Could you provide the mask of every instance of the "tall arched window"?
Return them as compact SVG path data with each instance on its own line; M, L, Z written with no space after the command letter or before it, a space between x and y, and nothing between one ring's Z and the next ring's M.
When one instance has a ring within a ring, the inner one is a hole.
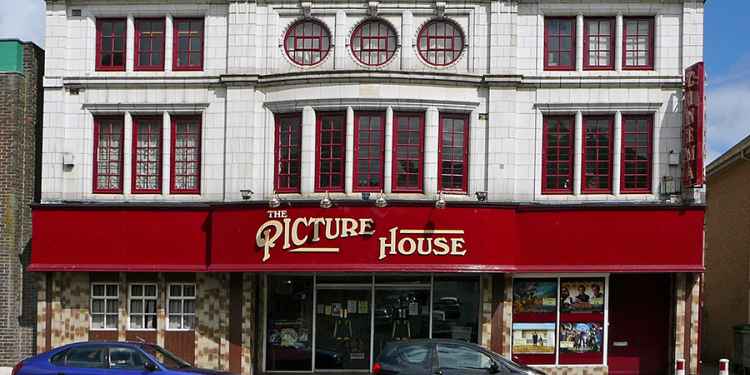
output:
M290 60L299 65L308 66L315 65L321 62L329 53L331 44L331 36L327 27L322 23L316 20L309 19L305 19L297 22L290 26L284 38L284 48L286 53Z
M418 35L418 41L417 48L422 59L429 64L437 66L444 66L449 65L459 59L464 47L464 37L463 33L458 25L452 21L445 19L436 19L429 22L423 26Z
M354 31L351 38L351 46L352 52L355 57L360 63L371 66L379 66L388 62L394 56L397 46L397 41L396 32L390 24L380 19L368 19L360 24Z

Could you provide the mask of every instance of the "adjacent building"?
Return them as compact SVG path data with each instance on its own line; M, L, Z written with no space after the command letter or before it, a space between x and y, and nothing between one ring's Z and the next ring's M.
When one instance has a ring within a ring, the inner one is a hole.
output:
M0 367L11 366L35 352L36 294L33 274L25 271L30 261L31 245L31 203L39 202L41 174L42 91L42 81L44 62L44 51L33 43L2 39L0 43L0 165L0 263L0 313Z
M746 137L707 166L707 202L709 208L706 212L706 268L704 310L704 336L702 349L706 360L717 364L719 359L726 358L733 361L740 360L734 354L742 353L743 347L735 347L734 327L750 323L750 300L749 296L750 284L750 252L748 248L750 241L750 196L746 185L750 178L750 137Z
M498 0L454 1L314 1L184 0L157 2L48 0L42 202L34 207L32 270L39 272L37 351L73 341L103 339L155 341L197 365L245 374L340 371L369 372L385 341L433 336L471 341L554 374L665 374L682 365L693 375L699 371L700 296L703 270L702 93L703 1L683 0L626 2Z

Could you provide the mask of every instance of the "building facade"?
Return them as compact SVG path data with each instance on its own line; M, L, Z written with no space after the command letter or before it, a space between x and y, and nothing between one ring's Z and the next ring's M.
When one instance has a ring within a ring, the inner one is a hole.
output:
M35 206L32 269L39 272L37 350L86 339L142 339L159 343L198 365L241 373L369 371L386 340L440 336L472 341L555 374L670 373L680 359L692 375L698 372L699 306L702 271L703 184L695 181L680 192L685 152L682 100L686 69L702 61L703 1L604 2L596 1L360 1L171 1L162 3L48 0L42 203ZM690 177L703 175L700 166L688 169Z
M750 255L747 246L750 236L745 228L750 227L750 195L742 186L750 177L750 137L747 137L710 163L707 167L707 201L709 209L706 213L706 265L707 269L705 285L706 293L703 312L704 332L715 332L715 335L706 333L702 348L705 360L716 363L723 358L729 359L737 366L742 366L742 359L735 355L742 353L742 348L735 345L734 327L750 323L750 299L746 291L750 289L748 284Z
M41 160L42 103L41 99L44 56L43 50L34 44L15 40L0 40L0 164L0 218L0 298L3 302L0 306L0 367L10 366L35 352L35 334L36 310L33 274L25 272L30 260L31 242L31 204L39 201L40 194Z

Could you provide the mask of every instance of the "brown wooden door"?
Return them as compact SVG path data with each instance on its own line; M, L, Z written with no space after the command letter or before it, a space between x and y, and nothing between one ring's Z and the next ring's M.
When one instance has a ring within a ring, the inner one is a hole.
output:
M669 275L659 274L615 274L610 277L608 365L610 375L653 375L669 373L669 336L671 332L669 319L671 300Z

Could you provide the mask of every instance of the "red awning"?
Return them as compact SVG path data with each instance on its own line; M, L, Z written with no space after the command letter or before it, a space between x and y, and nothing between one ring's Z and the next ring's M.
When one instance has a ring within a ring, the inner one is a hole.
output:
M394 272L409 271L432 272L697 272L703 271L703 209L699 207L685 209L654 207L581 208L479 207L457 206L440 210L430 206L377 208L360 206L323 209L316 207L297 207L270 212L264 207L209 205L189 209L145 207L136 208L41 205L33 209L32 271L229 271L264 272L331 271Z

